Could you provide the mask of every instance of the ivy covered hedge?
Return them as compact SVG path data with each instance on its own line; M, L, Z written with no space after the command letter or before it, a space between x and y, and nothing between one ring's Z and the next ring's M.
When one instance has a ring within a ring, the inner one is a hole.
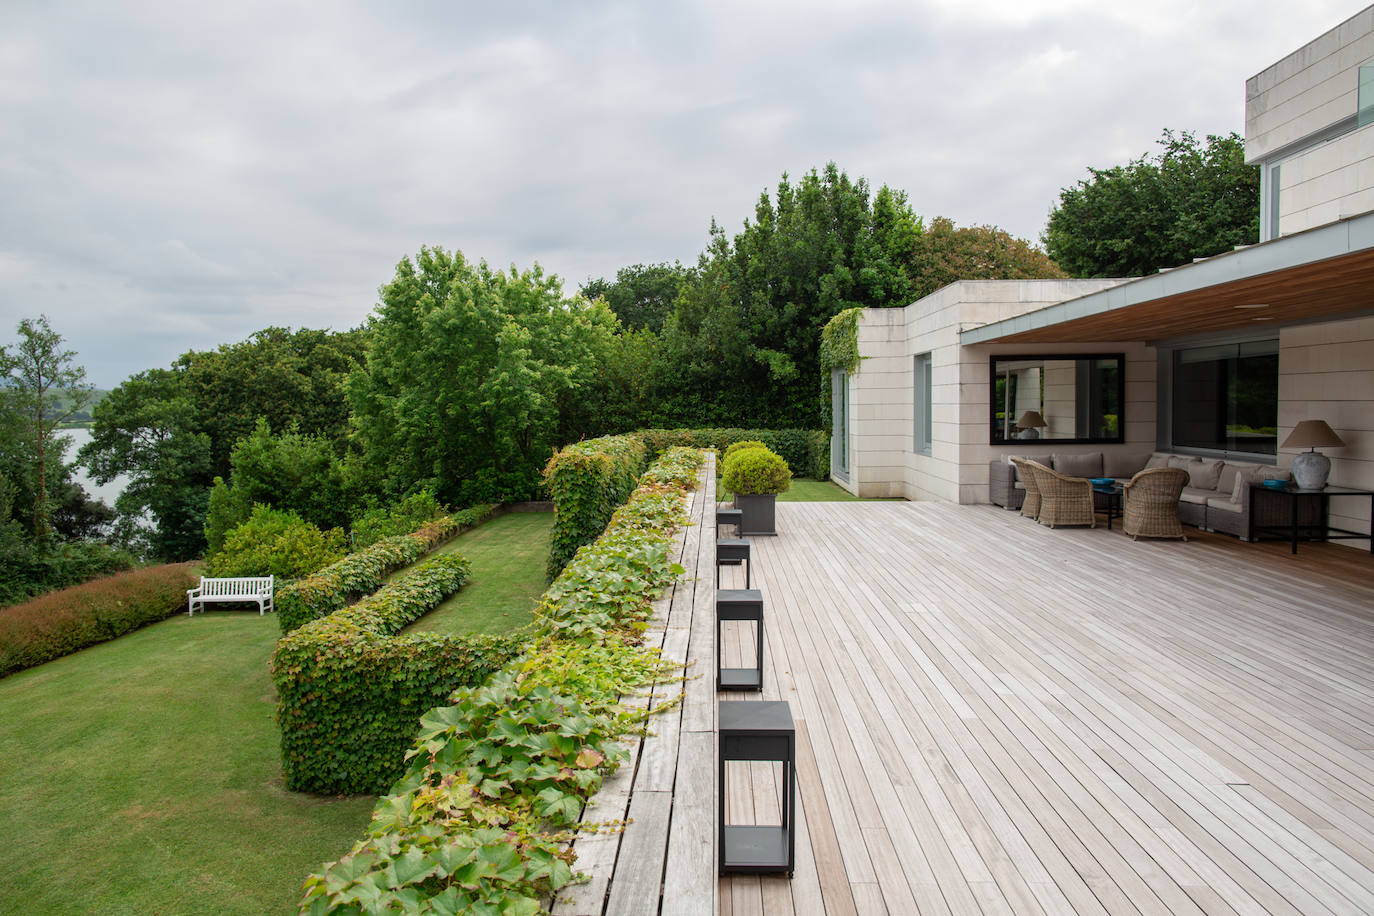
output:
M135 569L42 595L26 602L0 609L0 677L50 661L167 618L186 608L186 591L198 582L197 564L183 563Z
M459 689L448 704L426 713L405 774L378 803L366 835L347 855L306 879L303 914L379 912L476 913L528 916L541 912L541 902L573 880L574 851L566 844L575 832L597 828L578 822L584 804L625 757L623 738L642 729L651 710L631 711L620 699L668 676L671 669L640 642L653 597L684 571L669 557L674 534L686 521L683 495L693 484L702 459L699 452L675 448L657 461L595 542L582 547L540 600L531 647L485 685Z
M468 581L470 567L467 560L455 552L428 559L359 603L302 626L280 640L270 665L279 698L277 717L281 733L282 763L288 789L329 794L377 793L404 773L404 752L414 739L420 715L460 687L482 683L516 655L529 635L446 637L430 634L392 635L439 605Z
M646 448L643 439L633 434L587 440L569 445L554 454L544 469L544 480L557 509L551 534L547 572L550 579L558 575L580 547L594 540L604 529L612 514L629 496L646 464Z
M712 448L723 454L730 446L743 441L757 441L782 457L797 476L819 479L827 479L830 471L829 431L797 429L704 428L700 429L644 429L631 434L643 439L653 455L659 455L673 447Z
M376 590L388 575L406 566L463 531L486 520L496 511L496 505L486 504L459 511L427 521L410 534L385 538L277 591L275 603L279 626L286 635L310 621L322 618L341 609L357 598Z

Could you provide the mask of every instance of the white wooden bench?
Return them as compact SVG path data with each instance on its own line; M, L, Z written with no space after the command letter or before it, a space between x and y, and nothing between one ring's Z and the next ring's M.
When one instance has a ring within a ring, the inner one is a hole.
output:
M188 590L188 616L192 616L198 605L203 613L206 602L252 602L258 604L260 616L267 611L273 611L274 576L261 577L215 578L201 577L199 587Z

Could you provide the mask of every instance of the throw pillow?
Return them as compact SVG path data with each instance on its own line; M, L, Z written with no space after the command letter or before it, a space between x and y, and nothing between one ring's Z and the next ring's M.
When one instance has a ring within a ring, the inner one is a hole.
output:
M1171 456L1163 453L1153 452L1149 458L1144 468L1154 468L1171 466L1170 461Z
M1190 478L1189 486L1199 489L1214 490L1218 488L1218 483L1224 461L1219 460L1213 461L1199 460L1188 467Z
M1231 501L1239 505L1242 501L1242 495L1252 484L1259 483L1264 477L1262 468L1256 466L1252 467L1242 466L1237 468L1237 472L1231 496Z

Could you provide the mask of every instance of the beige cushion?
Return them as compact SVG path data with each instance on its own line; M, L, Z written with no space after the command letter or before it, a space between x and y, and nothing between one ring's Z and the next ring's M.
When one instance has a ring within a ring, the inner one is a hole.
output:
M1101 452L1094 452L1082 454L1053 454L1053 470L1073 477L1086 478L1103 477L1103 456Z
M1236 477L1242 469L1258 466L1228 461L1223 464L1216 487L1220 493L1235 493L1235 487Z
M1167 466L1171 467L1180 468L1187 470L1190 466L1192 462L1201 460L1192 456L1167 455Z
M1172 457L1164 453L1154 452L1150 456L1145 465L1145 469L1171 466L1168 460Z
M1180 497L1180 501L1200 505L1205 505L1208 499L1216 497L1217 493L1213 490L1205 490L1189 487L1185 487L1181 493Z
M1205 460L1199 460L1188 466L1190 478L1189 485L1196 488L1203 489L1217 490L1219 478L1224 462L1220 460L1209 461Z
M1122 479L1128 479L1146 466L1149 455L1143 452L1117 452L1105 453L1103 462L1104 476Z
M1271 466L1262 466L1262 473L1263 479L1272 479L1291 480L1291 473L1290 469Z
M1206 500L1206 505L1209 510L1220 510L1238 513L1242 510L1239 502L1235 501L1228 497L1213 497Z
M1258 483L1263 479L1262 468L1256 465L1241 465L1235 466L1236 470L1230 500L1239 507L1242 500L1242 493L1252 484Z

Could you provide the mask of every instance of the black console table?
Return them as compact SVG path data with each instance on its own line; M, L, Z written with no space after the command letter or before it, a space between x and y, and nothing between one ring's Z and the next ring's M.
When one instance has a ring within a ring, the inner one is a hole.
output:
M1271 488L1252 483L1250 492L1251 508L1249 535L1252 540L1289 540L1292 553L1296 555L1298 540L1312 540L1370 539L1370 550L1374 554L1374 490L1349 488L1329 485L1321 489L1302 489L1293 485L1283 488ZM1329 502L1335 497L1364 497L1370 500L1371 530L1363 531L1329 527Z

